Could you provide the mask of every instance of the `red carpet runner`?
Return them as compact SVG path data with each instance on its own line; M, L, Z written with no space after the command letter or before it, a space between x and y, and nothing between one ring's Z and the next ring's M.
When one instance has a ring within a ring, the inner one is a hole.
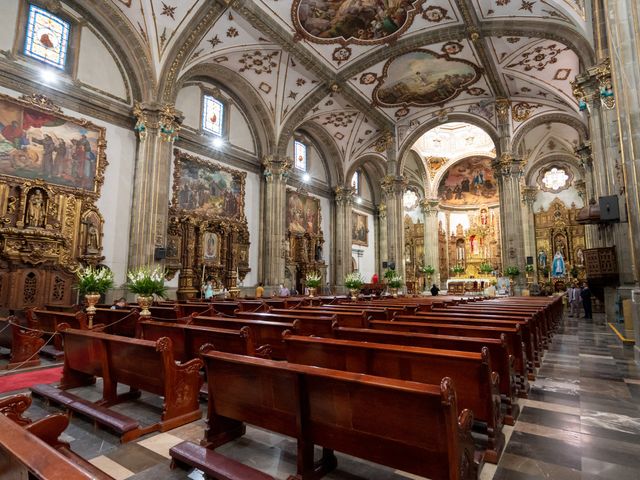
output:
M47 384L60 381L62 373L62 367L55 367L29 372L6 375L2 376L2 372L0 370L0 393L24 389L36 384L43 383Z

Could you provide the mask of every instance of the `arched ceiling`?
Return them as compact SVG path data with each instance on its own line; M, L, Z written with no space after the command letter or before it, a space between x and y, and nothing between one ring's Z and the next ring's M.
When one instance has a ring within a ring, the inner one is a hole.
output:
M294 0L289 2L272 0L110 0L119 14L129 21L132 29L149 48L145 53L155 67L158 83L170 91L189 70L202 64L221 65L246 79L271 114L277 137L288 136L304 122L315 122L327 131L345 159L350 160L374 150L374 145L386 131L396 134L396 152L415 129L435 119L464 112L496 126L495 98L511 98L513 131L531 118L548 113L564 113L579 118L577 104L571 93L570 81L593 59L590 22L582 0L399 0L384 2L377 0Z

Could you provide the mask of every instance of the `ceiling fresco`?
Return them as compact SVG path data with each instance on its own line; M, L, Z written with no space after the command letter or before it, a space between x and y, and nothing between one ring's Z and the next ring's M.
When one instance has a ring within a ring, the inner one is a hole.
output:
M438 196L442 205L465 207L497 204L499 200L497 181L494 176L490 158L481 156L472 156L459 161L447 169L439 183Z
M275 133L290 132L312 121L314 128L324 129L348 165L354 157L375 151L382 134L390 132L398 152L428 123L436 121L442 124L458 114L477 119L482 124L497 126L496 99L509 98L511 126L514 133L532 119L553 113L567 114L584 123L569 83L593 61L593 46L589 38L591 27L583 0L292 0L246 0L242 2L215 2L203 0L109 0L118 19L125 19L146 48L139 53L148 57L158 79L171 72L177 81L188 77L192 71L225 72L220 87L231 78L242 79L232 86L253 91L275 124Z

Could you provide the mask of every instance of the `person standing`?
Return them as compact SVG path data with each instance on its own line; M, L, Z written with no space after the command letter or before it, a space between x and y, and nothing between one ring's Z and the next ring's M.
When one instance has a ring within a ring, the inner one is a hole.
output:
M592 319L592 303L591 299L592 295L587 282L585 282L580 292L580 297L581 297L584 310L584 319Z
M256 288L256 292L255 294L256 298L260 298L263 297L264 293L264 289L263 282L260 282Z
M580 297L581 290L576 282L568 288L568 298L570 309L569 316L577 318L579 317L580 309L580 305L582 302L581 295Z

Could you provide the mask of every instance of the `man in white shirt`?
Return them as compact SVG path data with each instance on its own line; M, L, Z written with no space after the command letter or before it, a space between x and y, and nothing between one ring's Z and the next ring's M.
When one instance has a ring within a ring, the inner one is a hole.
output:
M580 295L580 288L578 288L577 284L573 284L568 290L568 297L570 309L569 317L579 317L581 300Z
M290 290L282 284L280 286L279 292L279 296L282 297L288 297L290 294Z

